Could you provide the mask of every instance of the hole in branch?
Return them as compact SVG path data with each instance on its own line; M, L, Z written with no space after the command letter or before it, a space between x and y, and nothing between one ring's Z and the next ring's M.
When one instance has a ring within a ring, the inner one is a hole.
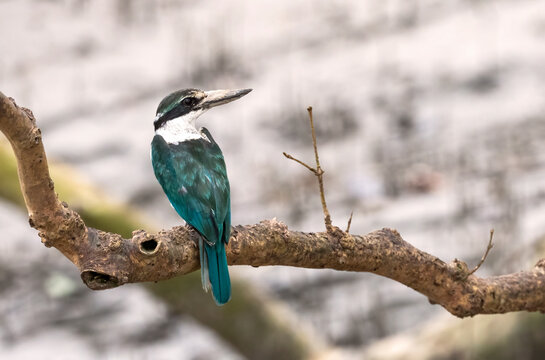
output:
M105 273L100 272L91 270L86 270L81 273L81 277L84 283L90 288L94 290L98 290L107 289L119 286L119 280L114 276L109 275Z
M159 243L154 239L150 239L148 240L142 241L140 244L140 250L142 253L150 255L155 253L158 249L158 247Z

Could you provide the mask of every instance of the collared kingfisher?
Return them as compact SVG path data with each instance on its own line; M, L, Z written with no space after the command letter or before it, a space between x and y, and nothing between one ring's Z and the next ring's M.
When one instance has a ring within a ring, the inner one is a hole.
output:
M231 102L249 93L252 89L202 91L197 89L186 89L174 92L164 98L158 106L154 122L155 134L151 144L151 160L155 175L176 212L192 227L200 234L199 247L202 283L205 292L212 288L213 297L218 305L222 305L229 301L231 294L231 286L226 257L225 246L229 240L231 227L230 188L223 153L206 128L197 129L195 125L196 119L210 108Z

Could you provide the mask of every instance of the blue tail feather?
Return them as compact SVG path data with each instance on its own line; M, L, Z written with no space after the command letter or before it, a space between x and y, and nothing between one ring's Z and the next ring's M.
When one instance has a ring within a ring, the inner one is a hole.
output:
M226 256L225 249L225 245L219 240L215 245L211 246L203 242L206 257L204 261L205 266L208 265L208 269L202 269L205 267L201 265L201 276L206 277L205 273L208 272L208 278L211 286L214 299L218 305L222 305L228 302L231 296L231 288Z

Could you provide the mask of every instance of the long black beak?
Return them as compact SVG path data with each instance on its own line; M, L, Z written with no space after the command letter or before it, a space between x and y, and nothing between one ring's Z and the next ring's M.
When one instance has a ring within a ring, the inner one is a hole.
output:
M237 90L219 90L205 91L205 97L200 104L202 108L207 109L220 105L225 104L240 98L252 91L252 89L241 89Z

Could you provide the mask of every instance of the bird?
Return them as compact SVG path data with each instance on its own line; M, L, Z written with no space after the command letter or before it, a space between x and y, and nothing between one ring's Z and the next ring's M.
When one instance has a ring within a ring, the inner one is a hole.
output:
M225 249L230 237L231 223L230 188L223 153L209 131L204 127L197 129L195 124L198 117L211 108L239 99L249 93L253 89L223 90L204 91L197 89L184 89L173 92L164 98L158 106L154 122L155 134L151 143L151 162L156 177L172 206L185 222L199 233L199 253L201 268L201 279L203 288L207 293L211 286L213 297L217 305L223 305L231 299L231 286Z

